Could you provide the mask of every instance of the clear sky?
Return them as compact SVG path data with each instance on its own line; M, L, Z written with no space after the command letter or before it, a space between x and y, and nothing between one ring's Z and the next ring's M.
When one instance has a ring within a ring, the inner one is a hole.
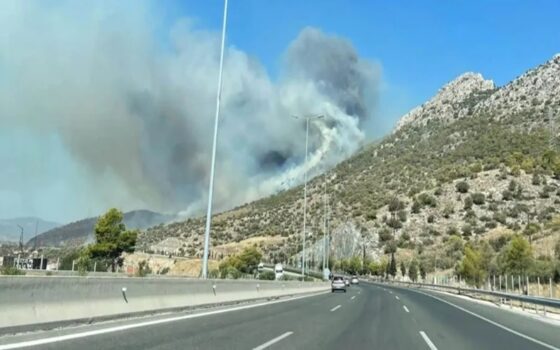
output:
M214 55L222 22L223 0L122 0L118 1L26 0L2 0L0 4L0 217L37 216L53 221L66 222L98 214L112 206L127 210L144 208L159 210L152 197L165 201L157 186L172 181L176 171L170 171L170 178L157 178L167 164L183 164L175 159L174 147L199 150L209 149L208 136L213 116L217 65ZM307 30L328 43L341 44L333 36L345 39L357 50L360 62L366 60L381 71L377 101L371 117L365 124L365 137L370 140L388 134L400 116L433 96L441 86L467 71L478 72L500 86L560 52L560 0L386 0L229 0L227 46L236 48L236 72L230 72L230 86L243 86L237 94L249 101L243 113L259 126L263 115L272 115L266 108L277 105L288 49L309 26L318 30ZM248 151L269 146L267 141L247 143L235 150L247 164L247 173L241 173L238 183L224 183L220 188L247 191L247 174L255 175L249 166L258 157ZM185 181L199 197L183 196L187 202L206 203L206 157L201 155L200 167L188 173L199 182ZM278 137L277 144L288 144L289 154L301 154L294 142L294 131L281 125L276 133L238 137L244 139ZM178 124L158 125L166 116L156 115L159 99L166 102ZM145 99L142 94L132 96L137 115L129 111L130 91L137 93L136 87L156 91ZM191 109L186 130L180 127L184 121L180 117L187 107ZM170 50L178 37L188 44L181 50ZM180 22L185 20L195 26L181 32ZM249 63L250 59L265 67L264 74ZM303 100L315 106L318 100L313 96ZM261 94L267 102L258 104ZM296 98L305 91L297 88ZM153 182L146 182L143 176L149 176ZM193 141L188 147L181 140Z
M479 72L499 85L503 85L528 69L547 60L560 51L560 1L554 0L422 0L388 0L229 0L228 42L259 58L274 77L286 47L305 26L312 26L350 40L362 56L381 63L385 88L380 99L380 112L368 131L371 138L387 133L399 116L432 96L446 82L467 71ZM170 3L166 11L169 21L184 16L196 17L199 27L220 30L223 0L181 0Z

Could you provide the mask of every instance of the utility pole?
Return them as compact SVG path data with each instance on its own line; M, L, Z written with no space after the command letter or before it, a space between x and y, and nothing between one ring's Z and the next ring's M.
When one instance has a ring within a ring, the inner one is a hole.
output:
M309 125L309 121L312 119L319 119L324 117L321 115L317 115L313 116L304 116L306 117L292 116L297 119L305 118L306 122L306 131L305 152L304 175L304 194L303 217L303 231L302 254L302 273L301 271L302 276L305 276L305 257L306 235L306 220L307 198L307 182L308 160L308 147Z
M222 86L222 77L223 67L224 49L226 32L227 18L227 8L228 0L224 0L224 7L222 31L221 45L219 69L217 94L213 140L212 151L211 165L209 185L208 203L205 230L205 236L202 269L202 279L208 279L208 260L209 244L211 224L212 207L214 180L217 142L219 123L220 105Z
M37 235L38 231L38 220L36 221L35 230L35 234L34 245L34 249L33 249L34 251L37 250L38 244L38 239Z
M20 225L18 224L17 226L19 227L21 232L20 234L19 245L19 249L22 255L23 253L23 248L24 232L24 228Z

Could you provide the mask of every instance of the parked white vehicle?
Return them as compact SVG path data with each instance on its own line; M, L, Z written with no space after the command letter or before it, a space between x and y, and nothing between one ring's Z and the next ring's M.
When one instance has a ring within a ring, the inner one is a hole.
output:
M276 281L282 277L284 272L283 273L283 268L282 264L276 264L274 268L275 276Z

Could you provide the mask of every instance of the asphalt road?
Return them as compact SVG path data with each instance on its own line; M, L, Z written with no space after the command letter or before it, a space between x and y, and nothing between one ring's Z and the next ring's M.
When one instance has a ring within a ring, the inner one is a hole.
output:
M36 341L41 343L27 348L38 349L135 349L339 349L493 349L523 350L560 349L560 327L521 315L449 296L423 294L416 291L393 287L363 284L352 286L347 293L329 293L259 306L242 306L226 312L222 309L208 315L208 310L198 314L177 314L79 327L55 331L0 338L0 350L7 349L6 344ZM45 339L53 337L58 341L45 343ZM77 335L81 337L73 339L63 339ZM91 332L88 336L81 336L85 332Z

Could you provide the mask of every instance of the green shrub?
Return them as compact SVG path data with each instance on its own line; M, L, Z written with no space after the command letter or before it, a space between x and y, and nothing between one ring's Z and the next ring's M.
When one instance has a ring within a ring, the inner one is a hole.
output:
M456 183L456 188L457 192L463 193L467 193L468 192L470 187L468 183L464 181L463 181Z
M270 271L266 270L268 271L263 271L259 273L258 278L261 280L275 280L275 273L272 271Z
M400 221L402 222L406 222L407 218L407 214L405 210L400 210L397 215Z
M136 277L144 277L152 273L152 272L149 266L148 267L148 262L145 260L143 260L138 263L138 267L136 271Z
M25 271L19 269L15 267L7 266L2 266L0 269L0 274L5 275L24 275L26 274Z
M459 235L459 233L458 229L454 226L450 226L449 228L448 226L447 233L449 235Z
M419 201L415 200L412 205L411 208L411 212L417 214L415 213L419 213L422 207L422 206Z
M464 201L464 209L466 210L471 209L473 204L473 200L472 200L471 196L467 196Z
M473 203L477 205L483 205L485 202L485 195L482 193L478 192L471 195Z

